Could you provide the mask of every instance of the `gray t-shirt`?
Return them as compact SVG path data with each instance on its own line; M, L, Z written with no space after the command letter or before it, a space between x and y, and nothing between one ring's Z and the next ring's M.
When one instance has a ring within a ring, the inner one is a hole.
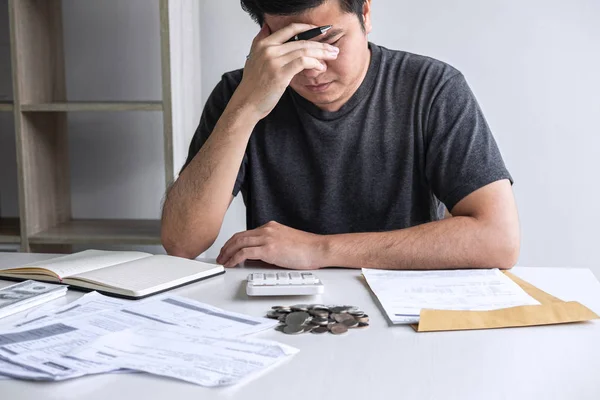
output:
M322 234L387 231L405 228L443 218L443 203L450 210L462 199L474 191L490 183L503 179L512 180L478 104L461 73L447 64L430 58L404 52L390 50L370 43L372 59L365 79L351 99L337 112L323 111L288 87L278 104L271 113L257 124L252 134L236 181L231 183L233 196L241 190L247 210L247 229L253 229L272 220L300 230ZM241 79L243 71L237 70L224 75L208 99L199 126L191 143L186 166L192 160L209 136Z

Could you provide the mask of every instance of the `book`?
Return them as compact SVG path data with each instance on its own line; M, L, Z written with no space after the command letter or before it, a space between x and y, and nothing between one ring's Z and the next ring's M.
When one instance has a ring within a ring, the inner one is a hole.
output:
M49 301L65 295L67 291L67 286L29 280L0 289L0 318L3 318Z
M77 289L89 291L94 290L104 294L131 299L138 299L221 274L225 273L224 266L165 255L153 255L145 252L129 251L113 251L87 250L82 252L43 261L39 261L16 267L0 268L0 278L16 280L25 280L32 279L40 281L62 283Z

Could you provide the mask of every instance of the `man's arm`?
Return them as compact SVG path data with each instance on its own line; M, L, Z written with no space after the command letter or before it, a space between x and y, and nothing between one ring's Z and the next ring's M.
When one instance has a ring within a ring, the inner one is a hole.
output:
M393 232L332 235L325 238L324 263L330 265L386 269L440 269L463 268L512 268L517 261L520 247L520 231L517 211L511 185L506 179L488 185L472 193L458 203L452 210L453 217Z
M508 180L501 180L482 187L458 202L451 211L453 217L405 229L389 232L344 234L323 236L299 231L273 222L254 230L236 234L225 244L217 261L231 268L247 259L257 259L279 266L296 269L314 269L329 266L337 266L358 268L401 269L500 268L512 268L518 259L520 246L520 231L517 210L511 186Z
M298 41L286 43L289 38L315 26L304 24L292 24L272 34L265 24L254 39L248 61L245 66L242 80L215 125L207 140L167 193L162 216L161 241L168 254L192 259L210 247L219 233L225 213L232 199L232 190L252 131L257 123L272 111L295 75L307 69L325 69L322 60L336 60L339 51L337 47L314 41Z
M220 230L224 216L233 198L232 191L248 141L255 123L242 107L231 102L219 120L211 135L188 166L183 171L168 192L163 208L161 234L161 240L168 254L186 258L194 258L210 247L214 242Z

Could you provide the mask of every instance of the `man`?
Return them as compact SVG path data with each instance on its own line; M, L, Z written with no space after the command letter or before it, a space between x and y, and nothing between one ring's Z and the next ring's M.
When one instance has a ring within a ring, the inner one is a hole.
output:
M225 74L209 98L189 152L187 163L166 197L163 213L162 240L167 253L192 259L210 247L218 235L225 213L234 196L241 191L247 208L247 231L235 234L222 249L217 261L230 268L246 260L257 260L292 269L313 269L330 266L394 269L511 268L519 255L520 238L518 218L509 174L482 113L462 74L444 63L429 58L383 48L368 42L367 36L371 29L371 0L241 0L242 6L263 27L255 38L244 69ZM309 41L285 42L302 32L324 25L334 25L328 32ZM443 218L444 204L453 217Z

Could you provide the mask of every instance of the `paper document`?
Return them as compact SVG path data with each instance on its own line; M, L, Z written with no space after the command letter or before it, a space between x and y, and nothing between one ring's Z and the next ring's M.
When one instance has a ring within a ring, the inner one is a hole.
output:
M205 386L220 386L233 384L251 377L291 355L295 354L299 350L286 345L270 341L241 338L205 337L196 329L169 326L160 328L144 327L125 331L105 336L69 355L92 362L109 364L117 368L126 368L174 378Z
M538 305L539 303L525 292L514 282L497 269L485 270L414 271L395 271L363 269L362 272L372 290L379 300L389 319L394 323L418 323L421 309L486 311L526 305Z
M0 359L0 379L4 379L17 378L31 380L52 380L52 376L48 374L23 367Z
M104 365L99 365L66 358L63 355L100 337L105 335L138 326L154 324L161 324L161 322L149 319L142 315L132 314L117 310L91 314L76 318L71 318L64 321L50 321L43 325L31 328L26 327L0 332L0 358L25 367L49 374L55 377L70 378L91 374L110 371L114 369Z
M15 328L26 327L31 328L35 326L44 325L50 321L63 320L69 318L76 317L119 308L124 308L134 303L136 301L120 299L103 295L97 292L90 292L70 303L58 308L43 312L39 312L33 313L25 319L13 323L10 327Z
M68 379L85 375L115 371L113 366L72 359L64 356L105 335L133 328L157 325L162 329L179 325L192 328L199 334L209 336L235 337L257 332L274 327L278 322L272 319L252 317L230 312L179 296L164 296L140 302L132 302L108 298L98 294L63 307L37 322L33 321L12 329L0 330L0 358L10 362L41 373L48 374L55 380ZM102 306L114 307L105 311L97 312ZM61 315L72 317L60 319ZM119 303L125 303L126 307L122 307ZM27 373L22 376L27 379Z
M179 296L171 295L166 295L149 299L143 302L133 304L125 309L131 313L139 313L151 318L176 325L197 329L205 335L214 335L234 337L246 335L266 330L275 327L279 322L272 319L257 317L253 317L220 309L200 302Z
M23 282L0 289L0 318L13 314L60 297L65 295L67 291L67 286L27 280Z

